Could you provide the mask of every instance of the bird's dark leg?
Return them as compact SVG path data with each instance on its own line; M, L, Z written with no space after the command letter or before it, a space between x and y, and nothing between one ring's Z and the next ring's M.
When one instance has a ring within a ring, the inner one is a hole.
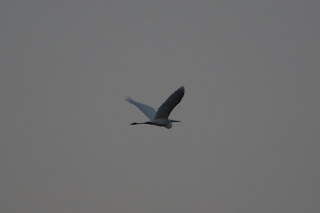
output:
M133 122L135 123L131 123L130 125L134 125L143 124L149 124L149 122L139 123Z

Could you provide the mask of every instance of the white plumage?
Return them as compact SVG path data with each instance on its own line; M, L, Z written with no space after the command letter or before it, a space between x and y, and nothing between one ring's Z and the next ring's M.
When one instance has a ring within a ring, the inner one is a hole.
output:
M176 106L178 104L179 104L184 95L184 87L182 86L171 95L169 97L159 108L156 112L152 107L135 101L129 97L125 100L134 105L138 108L150 119L148 122L138 123L131 123L131 125L143 124L147 124L166 127L166 128L170 129L172 127L172 123L175 122L180 122L180 121L168 119L169 116L171 112Z

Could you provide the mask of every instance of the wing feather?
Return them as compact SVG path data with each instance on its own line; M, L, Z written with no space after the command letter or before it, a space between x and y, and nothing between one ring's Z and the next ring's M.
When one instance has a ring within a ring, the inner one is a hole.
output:
M135 101L129 97L125 100L134 105L141 111L151 120L153 120L155 118L156 112L153 108L147 105L140 103L136 101Z
M155 119L162 118L168 118L171 112L176 106L178 104L179 104L184 95L184 87L182 86L171 95L169 97L159 108L155 116Z

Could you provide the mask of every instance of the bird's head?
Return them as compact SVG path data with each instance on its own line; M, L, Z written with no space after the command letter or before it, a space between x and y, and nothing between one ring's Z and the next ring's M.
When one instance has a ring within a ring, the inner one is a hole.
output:
M169 123L163 127L166 127L164 128L171 129L172 128L172 124L170 123Z
M180 122L182 121L173 120L169 120L169 123L165 126L167 129L171 129L172 127L172 123L176 122Z

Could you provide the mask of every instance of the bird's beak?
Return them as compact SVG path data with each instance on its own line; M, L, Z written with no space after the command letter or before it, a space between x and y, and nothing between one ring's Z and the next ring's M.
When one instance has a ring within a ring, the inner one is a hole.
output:
M180 122L182 121L172 120L172 124L174 122Z

